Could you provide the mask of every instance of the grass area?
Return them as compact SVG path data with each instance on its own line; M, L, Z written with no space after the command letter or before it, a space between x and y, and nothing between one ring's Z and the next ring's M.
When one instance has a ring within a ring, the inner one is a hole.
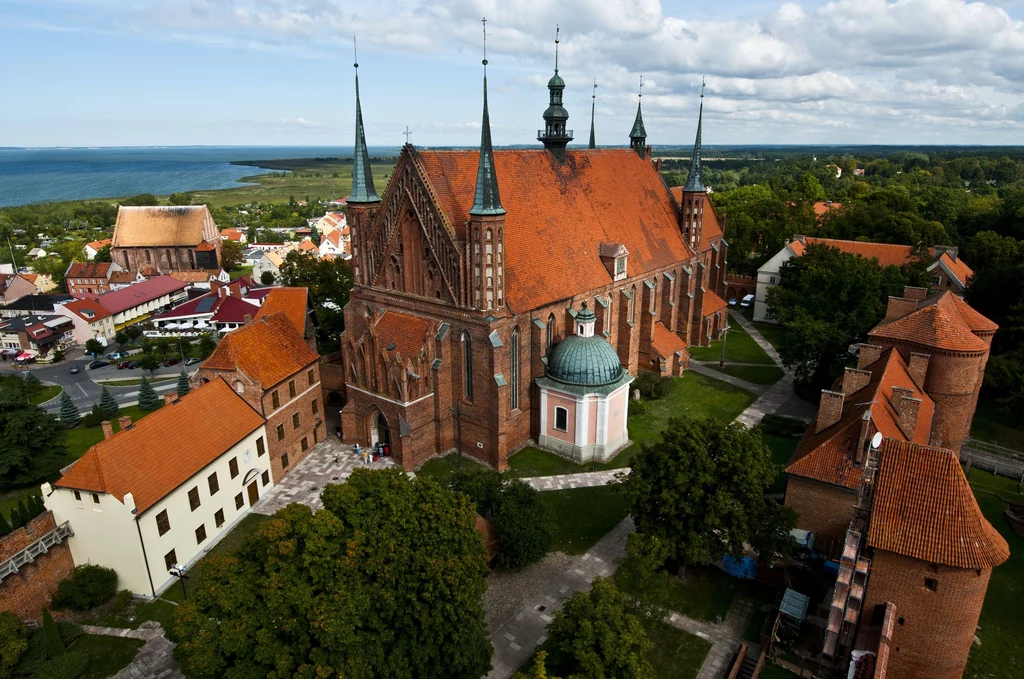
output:
M696 678L711 647L710 642L681 630L661 621L644 619L644 627L653 646L647 657L654 669L654 676L660 679L671 679Z
M1008 542L1011 555L1006 563L993 570L989 583L977 634L983 644L972 648L967 668L964 674L965 679L1009 679L1024 676L1024 646L1019 642L1024 636L1024 616L1020 613L1024 604L1024 539L1014 531L1003 513L1006 505L992 494L975 491L978 502L986 517Z
M193 205L204 203L212 206L219 207L258 202L286 202L293 197L297 200L304 200L307 195L314 200L318 197L328 199L333 197L344 198L351 190L352 166L351 159L344 160L282 159L265 161L247 161L237 164L277 170L272 173L244 177L238 181L248 184L219 190L191 192ZM385 189L396 159L370 160L376 189L381 195Z
M30 403L37 405L42 404L60 395L62 388L58 385L43 386L40 391L33 395L29 399Z
M528 445L513 455L509 460L509 468L507 475L518 478L558 475L578 473L589 471L595 468L602 468L602 465L586 464L580 464L568 459Z
M978 404L972 424L970 435L974 438L1018 450L1024 451L1024 429L1017 428L1011 415L1002 411L990 403L982 401Z
M781 468L785 466L791 457L799 442L799 438L784 437L772 435L764 435L763 440L771 452L772 462L780 467L778 474L767 492L772 493L779 493L784 492L786 483L786 477Z
M1024 494L1022 494L1019 482L1015 479L999 476L973 467L968 475L968 479L973 488L988 491L996 494L1005 501L1017 504L1024 504Z
M137 378L104 380L95 380L96 384L109 387L121 387L140 386L142 377ZM147 380L152 384L165 382L178 379L178 376L162 376L148 377L147 375Z
M766 340L778 351L781 343L781 326L769 323L754 323L753 325L758 332Z
M447 484L449 476L458 466L458 457L456 453L451 453L443 457L432 458L422 465L420 469L415 471L417 478L433 478L443 485ZM464 451L462 463L464 467L479 468L483 466Z
M725 617L738 594L742 594L762 603L775 600L776 593L774 588L751 581L734 578L718 568L707 566L687 566L685 582L665 571L659 571L644 580L627 562L614 576L615 584L621 589L645 603L679 613L696 619L715 620L718 616Z
M126 638L92 635L83 635L71 646L71 650L83 651L89 655L90 660L88 668L81 679L105 679L116 674L130 663L134 658L138 650L145 642L139 640Z
M81 621L81 623L100 626L135 629L144 622L155 621L166 627L176 607L171 603L159 599L152 601L135 600L131 601L124 609L116 609L106 605L89 612Z
M541 498L555 519L555 535L550 551L560 551L570 554L582 554L628 515L627 499L612 486L606 486L556 491L541 492Z
M726 362L753 363L774 365L773 361L754 339L737 323L732 323L727 334L725 353ZM703 361L719 360L722 354L721 341L717 340L707 347L691 347L689 351L691 358Z
M38 484L34 484L33 486L13 489L0 493L0 516L9 520L11 510L18 505L19 500L26 500L31 495L40 495L40 489Z
M245 275L252 273L254 266L243 266L229 272L229 278L233 281Z
M752 383L762 385L772 385L784 376L784 371L780 368L776 366L755 366L727 365L720 367L716 365L711 366L715 370Z

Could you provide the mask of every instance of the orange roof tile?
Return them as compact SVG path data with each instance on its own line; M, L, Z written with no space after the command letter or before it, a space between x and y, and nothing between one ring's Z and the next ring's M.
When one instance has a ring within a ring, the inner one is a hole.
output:
M721 298L714 292L710 290L706 290L703 295L702 308L702 317L706 318L720 311L728 306L726 301Z
M403 359L415 358L423 348L432 329L432 322L428 319L404 314L389 310L384 313L374 326L374 333L378 339L380 346L398 355Z
M888 244L810 237L803 237L804 243L809 244L817 243L836 248L843 252L863 257L867 259L878 259L880 266L902 266L913 261L916 256L913 246Z
M973 271L961 258L953 259L948 253L943 252L939 258L939 260L957 279L962 285L966 285L969 280L975 275Z
M104 239L87 243L86 245L97 251L102 248L108 245L112 245L112 239L108 238L109 239Z
M979 352L988 350L988 345L975 332L994 332L998 326L975 310L949 290L920 304L918 309L902 317L880 323L868 333L871 338L910 342L942 350Z
M269 389L317 361L319 356L308 347L301 334L283 312L268 315L226 335L203 365L202 369L231 371L237 369L261 383L263 389Z
M131 427L95 445L56 482L56 486L111 494L121 500L131 492L140 514L151 507L244 438L263 425L264 419L222 380L217 379L196 389L173 404L165 406L141 419Z
M298 244L298 250L304 252L309 252L318 251L318 247L309 240L304 240Z
M209 224L211 228L215 228L212 216L205 205L198 206L145 206L141 207L119 206L113 237L113 247L164 246L196 246L203 242L204 228Z
M110 273L113 266L112 262L72 262L65 275L66 278L107 278Z
M794 252L796 256L803 256L806 250L806 247L802 241L794 240L787 244L793 252Z
M819 217L831 210L842 207L842 203L829 201L827 202L815 202L813 206L813 210L816 216Z
M332 244L337 247L341 247L341 241L342 229L335 229L330 232L321 238L321 246L325 241L329 241Z
M216 249L214 245L207 241L203 241L196 246L196 252L206 252L213 251Z
M504 237L506 254L506 295L509 306L520 313L609 284L612 278L598 254L601 242L621 243L629 250L628 269L631 276L686 260L692 256L679 230L677 206L652 163L628 149L567 150L565 162L560 164L548 150L495 150L495 171L503 205L507 212ZM479 151L416 151L411 156L438 197L439 208L462 237L474 199Z
M652 342L652 346L661 357L666 359L678 352L682 352L682 355L686 356L686 344L679 336L668 329L661 320L655 324Z
M955 454L948 450L887 439L883 442L867 542L873 547L933 563L968 569L994 568L1009 559L1009 548L1005 540L983 515Z
M305 335L308 315L308 289L303 287L279 287L271 290L266 296L258 311L255 315L254 320L258 320L270 315L281 312L287 316L300 335Z
M90 323L109 316L113 313L103 307L99 302L93 299L79 299L62 305L64 308L74 313L81 318Z

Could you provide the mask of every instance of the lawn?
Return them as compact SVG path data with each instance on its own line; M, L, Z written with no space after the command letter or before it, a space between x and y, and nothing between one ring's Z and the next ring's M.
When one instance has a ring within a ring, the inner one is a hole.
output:
M18 505L18 500L26 500L29 495L40 495L39 483L32 486L13 489L0 493L0 515L6 519L9 518L11 510Z
M65 464L68 464L82 456L91 446L103 440L102 426L90 427L79 426L68 431L68 455ZM120 416L130 416L133 422L137 422L152 411L143 411L137 406L129 406L120 408ZM114 433L118 433L120 429L117 416L111 420ZM158 408L163 406L162 399Z
M763 435L763 440L771 452L772 462L780 467L777 475L773 483L769 488L767 492L772 493L779 493L784 492L786 483L786 476L781 470L788 462L800 441L799 438L784 437L772 435Z
M762 385L772 385L784 376L784 371L780 368L776 366L760 366L726 365L723 368L716 365L710 365L713 369L752 383Z
M774 362L749 334L737 323L732 323L726 337L725 361L729 362L744 363L752 363L774 365ZM690 347L689 352L691 358L702 361L716 361L720 359L722 354L720 340L716 340L707 347Z
M447 484L449 476L457 467L458 463L458 457L456 453L450 453L443 457L436 457L429 460L422 465L419 469L415 471L417 478L431 478L437 481L443 485ZM481 468L484 466L464 451L462 463L464 467Z
M1012 416L998 409L990 403L982 401L978 404L972 424L970 435L974 438L1018 450L1024 451L1024 430L1016 428Z
M235 280L247 274L251 274L254 267L252 266L243 266L232 270L229 274L230 280Z
M560 551L570 554L582 554L626 517L628 513L628 504L625 497L612 486L605 486L559 491L547 491L540 494L542 501L550 510L555 522L555 535L550 551Z
M1019 480L996 475L973 467L968 476L969 481L974 489L988 491L996 494L1005 501L1017 504L1024 504L1024 494L1021 494Z
M988 493L975 491L978 502L987 519L996 527L1009 544L1011 556L1006 563L993 570L987 592L977 634L982 644L972 649L964 679L1009 679L1024 676L1024 646L1020 643L1024 635L1024 616L1020 613L1024 605L1024 540L1013 530L1004 514L1005 504L996 497Z
M754 327L762 337L767 340L777 351L781 344L781 339L782 327L776 324L764 323L753 323Z
M89 655L90 660L88 668L81 679L105 679L116 674L127 666L134 658L138 650L145 642L139 640L126 638L94 635L83 635L71 646L69 650L84 651Z
M696 678L711 647L709 642L697 636L687 633L661 621L644 619L644 627L653 646L647 657L654 669L654 674L657 679L671 679Z
M39 392L31 396L29 400L31 404L39 405L51 400L60 395L62 388L58 385L43 386Z
M177 607L173 604L159 599L148 601L134 599L124 608L119 610L109 609L105 610L101 605L99 612L92 612L82 621L86 624L110 627L136 629L143 623L149 621L157 621L166 627L174 611Z
M97 385L109 387L123 387L140 386L142 377L138 378L123 379L107 380L96 380ZM155 384L179 379L177 376L157 376L146 379L152 384Z

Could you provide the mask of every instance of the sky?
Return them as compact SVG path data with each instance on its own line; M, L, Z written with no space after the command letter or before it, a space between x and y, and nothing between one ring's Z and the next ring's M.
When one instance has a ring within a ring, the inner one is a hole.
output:
M565 102L578 143L587 143L593 101L598 145L626 144L636 111L638 86L643 76L642 101L649 145L660 146L693 144L702 76L705 80L704 144L1023 144L1024 135L1024 0L852 0L780 2L776 0L444 0L0 0L0 146L273 145L352 145L354 133L353 35L357 36L361 99L369 145L401 145L406 126L415 145L472 145L479 144L482 88L482 17L486 17L490 121L495 145L533 144L547 104L546 82L554 70L555 26L560 27L559 70L566 83Z

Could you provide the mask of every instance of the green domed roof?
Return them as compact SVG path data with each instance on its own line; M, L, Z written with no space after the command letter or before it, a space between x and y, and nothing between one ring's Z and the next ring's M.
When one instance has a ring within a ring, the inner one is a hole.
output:
M554 346L548 359L547 376L557 381L573 385L592 386L607 385L620 379L624 373L618 355L614 349L604 338L595 336L587 337L571 335Z
M553 76L549 81L548 88L557 87L565 87L565 83L556 70Z

